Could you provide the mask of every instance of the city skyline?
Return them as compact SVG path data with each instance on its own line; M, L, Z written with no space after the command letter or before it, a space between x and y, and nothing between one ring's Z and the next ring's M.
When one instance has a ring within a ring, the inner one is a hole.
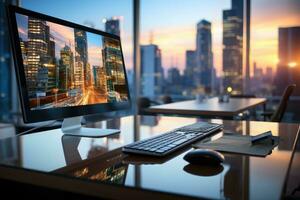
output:
M29 97L29 102L31 109L42 109L56 107L74 106L103 103L119 101L126 101L128 98L120 42L114 39L77 29L46 21L20 14L16 14L17 23L19 35L26 80L27 89Z
M212 23L212 34L214 61L217 75L220 76L222 72L222 11L231 8L231 0L221 0L205 1L191 0L187 1L177 0L154 0L150 1L141 1L141 36L140 40L142 45L149 44L150 33L153 32L153 43L157 44L162 49L162 65L166 71L174 65L173 59L176 58L178 64L177 68L183 73L185 66L185 51L191 49L195 49L196 24L202 19L206 19ZM300 1L288 0L274 0L271 7L268 0L251 0L251 75L253 75L253 61L256 61L258 65L264 68L271 67L275 70L278 60L278 33L277 29L282 26L285 27L295 26L300 24ZM75 0L70 4L64 1L55 0L50 2L25 0L21 2L23 7L70 20L75 22L84 24L86 20L94 23L96 29L104 30L106 25L102 23L102 19L113 16L122 16L123 19L122 24L121 36L125 62L128 69L132 69L132 36L131 31L133 26L132 17L132 1L128 0L116 0L113 4L108 1L95 1L91 4L85 4L84 10L88 10L84 16L78 14L77 10L82 8L81 0ZM177 14L179 13L178 17L169 17L172 13ZM65 7L69 7L66 11ZM114 9L106 9L112 7Z

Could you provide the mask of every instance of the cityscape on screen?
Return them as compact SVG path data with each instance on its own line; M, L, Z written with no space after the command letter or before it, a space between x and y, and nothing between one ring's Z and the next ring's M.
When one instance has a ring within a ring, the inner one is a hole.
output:
M17 23L26 81L26 85L29 98L30 109L45 109L58 107L75 106L115 102L128 101L128 95L120 41L111 38L77 29L50 22L24 15L16 14Z

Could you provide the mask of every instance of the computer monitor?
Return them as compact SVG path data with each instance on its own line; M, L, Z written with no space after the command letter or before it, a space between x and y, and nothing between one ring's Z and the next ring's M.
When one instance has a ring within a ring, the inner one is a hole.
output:
M64 119L62 126L62 130L65 134L92 137L100 137L119 132L118 130L82 128L81 125L82 116L87 115L119 110L130 108L130 98L120 38L119 36L111 34L46 15L13 6L8 6L8 16L12 47L14 55L16 74L19 87L19 92L24 122L29 123L50 120Z

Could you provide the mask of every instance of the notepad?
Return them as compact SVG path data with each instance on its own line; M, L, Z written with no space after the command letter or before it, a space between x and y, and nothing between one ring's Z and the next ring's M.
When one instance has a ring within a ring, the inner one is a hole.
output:
M243 154L247 155L256 156L266 156L272 152L273 148L277 146L279 142L279 137L275 136L270 137L260 141L254 144L251 143L251 136L247 136L236 134L232 134L226 135L226 134L223 136L215 140L204 142L206 141L201 141L193 145L193 147L198 148L202 148L211 149L224 152Z

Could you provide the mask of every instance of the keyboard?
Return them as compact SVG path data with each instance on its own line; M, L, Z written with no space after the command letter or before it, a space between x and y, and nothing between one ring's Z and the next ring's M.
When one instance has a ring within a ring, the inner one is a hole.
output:
M128 153L141 154L145 155L158 156L165 156L180 148L181 148L193 142L219 130L222 129L223 126L219 124L203 122L197 122L197 123L181 127L171 131L151 138L132 143L123 147L122 151Z

